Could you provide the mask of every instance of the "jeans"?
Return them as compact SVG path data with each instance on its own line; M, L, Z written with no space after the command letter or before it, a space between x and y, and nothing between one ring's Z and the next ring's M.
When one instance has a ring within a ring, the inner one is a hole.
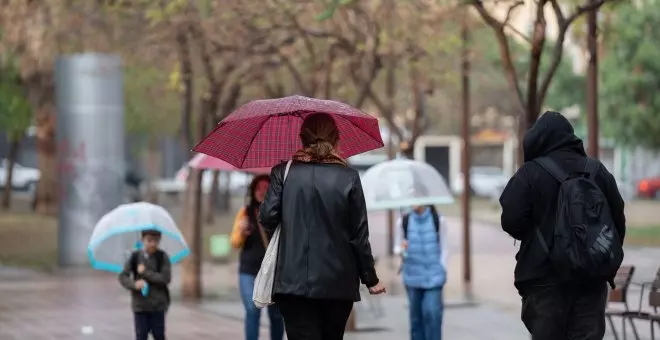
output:
M165 311L160 311L158 312L134 312L135 334L136 340L147 340L150 332L155 340L165 340Z
M254 305L252 297L253 297L254 284L256 276L239 272L239 288L242 301L246 311L245 318L245 340L259 340L260 322L261 310ZM284 333L284 325L283 320L275 305L267 306L270 322L270 330L271 340L282 340Z
M410 336L411 340L442 340L442 321L444 305L442 295L442 287L428 289L407 287L407 291L409 302Z
M523 294L523 304L521 314L521 318L526 327L532 335L532 340L602 340L606 331L605 315L608 293L607 283L603 282L573 286L567 285L551 285L532 289Z

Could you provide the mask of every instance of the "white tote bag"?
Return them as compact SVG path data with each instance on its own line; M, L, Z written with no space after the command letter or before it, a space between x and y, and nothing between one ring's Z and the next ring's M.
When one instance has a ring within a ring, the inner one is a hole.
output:
M277 262L281 225L276 228L276 229L269 243L259 271L255 279L253 294L253 303L260 309L273 304L272 298L275 272ZM283 186L286 181L292 161L289 161L286 166L283 181Z

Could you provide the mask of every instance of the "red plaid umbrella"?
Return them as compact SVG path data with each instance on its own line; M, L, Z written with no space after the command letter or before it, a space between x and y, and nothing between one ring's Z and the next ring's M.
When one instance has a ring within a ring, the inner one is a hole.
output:
M238 168L272 167L282 161L289 160L294 153L302 147L299 136L301 124L306 116L313 113L327 113L333 117L339 130L340 138L338 149L345 158L384 146L381 136L377 119L359 110L341 102L317 99L300 96L291 96L277 99L253 101L242 106L219 123L214 130L199 143L193 150L224 160Z

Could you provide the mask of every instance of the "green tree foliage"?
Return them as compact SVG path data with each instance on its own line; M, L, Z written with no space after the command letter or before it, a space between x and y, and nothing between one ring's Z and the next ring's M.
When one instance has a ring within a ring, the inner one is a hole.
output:
M20 85L20 81L18 73L10 64L5 67L0 67L0 130L4 130L8 135L10 139L18 140L22 137L25 130L30 126L31 120L31 107L26 97L23 89Z
M158 68L133 65L125 68L126 129L129 134L140 134L153 136L174 134L179 123L178 116L180 109L178 102L178 94L168 86L169 74Z
M660 98L657 94L660 83L660 46L657 41L660 37L660 2L648 0L641 2L638 6L631 3L621 6L614 21L611 35L606 43L607 47L606 55L601 65L600 100L602 125L606 133L620 142L632 145L639 145L660 150Z

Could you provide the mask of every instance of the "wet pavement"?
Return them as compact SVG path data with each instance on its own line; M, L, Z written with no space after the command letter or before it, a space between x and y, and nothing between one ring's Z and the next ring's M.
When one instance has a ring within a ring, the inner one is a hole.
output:
M0 276L0 340L48 340L52 339L81 340L112 340L133 338L133 319L130 311L128 294L117 283L114 276L86 272L37 278L33 276L21 278L18 274L10 278ZM218 317L202 310L198 307L174 304L167 316L167 329L168 337L174 339L239 339L243 337L242 322Z
M132 315L129 308L129 296L117 283L114 276L88 270L59 272L55 275L36 274L30 271L0 268L0 340L82 339L129 339L133 337ZM451 307L464 298L462 282L461 231L459 219L448 218L450 255L449 268L449 280L445 288L445 296L450 306L445 310L444 329L445 339L530 339L519 320L520 300L512 284L515 253L517 249L512 240L496 227L477 222L473 226L473 265L472 288L477 304L473 306ZM167 316L168 335L172 339L243 339L242 309L236 293L237 271L236 265L214 265L206 264L204 268L204 285L207 293L215 298L198 305L186 305L175 302ZM385 229L372 224L371 237L375 252L380 258L378 269L381 278L388 286L389 294L379 299L368 300L358 308L358 327L360 332L347 334L346 340L399 340L408 338L407 306L396 271L398 262L384 258L386 235ZM660 255L660 249L648 248L631 248L626 250L626 262L637 265L636 281L647 281L654 277ZM176 301L179 288L179 270L175 267L175 281L171 287ZM643 339L648 339L648 323L639 322L638 327ZM376 300L384 312L376 317L371 308ZM631 291L631 306L637 306L639 291ZM263 338L267 340L264 316Z

